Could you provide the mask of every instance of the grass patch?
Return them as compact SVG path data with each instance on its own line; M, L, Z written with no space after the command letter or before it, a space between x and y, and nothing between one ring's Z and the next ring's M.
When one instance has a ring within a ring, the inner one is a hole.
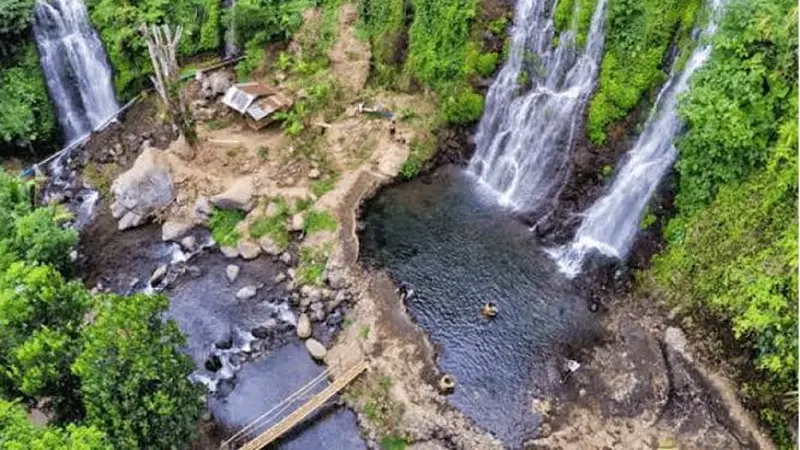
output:
M111 186L117 174L115 169L115 165L111 164L98 164L95 162L90 162L83 171L83 176L89 184L99 191L103 198L110 199L111 197Z
M311 210L305 214L303 231L308 235L322 231L327 231L325 230L334 231L337 227L337 222L327 211Z
M288 204L283 198L279 198L272 201L277 207L277 213L271 217L264 216L257 219L250 224L249 231L251 237L258 239L264 236L269 236L282 251L288 246L290 238L285 226L286 221L290 215L290 209Z
M297 278L301 285L321 284L322 280L322 275L328 260L328 249L320 249L316 250L309 247L303 247L300 251L300 257L297 269Z
M208 227L211 231L214 240L221 246L236 247L240 238L240 234L236 229L237 224L245 218L245 213L241 211L232 209L222 209L214 207L208 223Z
M312 181L311 185L312 191L318 198L330 191L334 188L336 182L337 176L332 176L325 179L317 180Z
M347 400L361 408L365 416L378 430L380 437L379 441L381 448L386 450L403 449L408 443L398 426L403 413L403 406L392 399L390 391L394 383L390 376L371 371L368 375L355 381L344 395Z
M220 130L229 127L233 122L229 119L213 119L205 122L206 127L211 130Z
M402 166L400 174L402 178L407 180L413 178L418 175L425 162L435 154L436 146L432 138L422 139L415 138L410 143L410 152L407 159Z
M359 330L359 337L363 340L367 340L369 337L370 331L370 327L367 325L362 325Z

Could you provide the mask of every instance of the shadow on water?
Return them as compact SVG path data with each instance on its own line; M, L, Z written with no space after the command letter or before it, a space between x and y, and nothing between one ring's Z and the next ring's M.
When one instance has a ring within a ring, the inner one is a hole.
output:
M558 388L568 347L592 336L595 325L585 303L547 255L535 244L529 230L489 199L480 199L480 190L471 177L451 166L417 180L387 188L365 205L362 217L364 224L360 237L363 262L385 268L397 283L417 292L406 304L411 315L428 333L438 350L438 365L442 371L455 375L458 383L454 393L449 396L450 403L514 449L520 447L525 440L535 436L540 420L532 411L532 399L553 395ZM479 311L486 302L495 302L500 312L494 319L485 319Z
M163 293L170 298L168 317L174 318L187 337L187 351L197 368L193 378L206 384L215 392L209 394L209 408L227 436L271 408L325 369L311 359L295 332L297 312L291 309L287 294L272 282L276 274L285 267L279 262L263 257L250 261L227 259L216 251L204 250L183 264L182 272ZM121 232L116 230L116 224L102 204L94 221L82 230L79 267L88 286L101 285L116 293L142 292L155 268L173 261L178 245L162 242L160 227L152 224ZM335 403L326 406L280 440L276 448L300 450L321 448L332 449L365 449L353 412ZM259 286L256 297L246 300L238 300L235 293L247 284ZM240 273L233 284L225 277L225 267L232 263L240 266ZM317 324L314 331L329 335L336 329ZM215 356L222 367L209 367L208 361ZM203 241L205 232L194 230L199 242ZM206 448L217 448L209 443Z

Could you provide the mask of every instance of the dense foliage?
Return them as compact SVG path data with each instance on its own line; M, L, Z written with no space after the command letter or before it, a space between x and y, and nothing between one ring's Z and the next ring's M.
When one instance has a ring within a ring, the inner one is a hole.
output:
M33 17L33 0L0 0L0 153L11 153L21 147L29 149L49 142L55 136L55 119L39 64L38 55L33 41L28 38Z
M95 321L84 334L85 343L84 348L74 365L74 371L81 377L81 389L86 410L86 422L105 431L116 449L169 449L187 444L196 431L196 422L204 402L201 388L189 382L188 375L194 368L189 358L181 354L184 338L174 321L165 321L161 314L167 309L167 299L162 296L149 296L140 294L126 298L114 295L101 297Z
M602 144L605 140L607 127L626 116L639 102L644 94L650 94L666 79L668 69L664 63L670 44L678 41L685 54L689 51L689 35L696 20L698 10L703 2L699 0L609 0L607 8L604 54L597 89L589 107L587 132L593 143ZM569 1L561 0L559 6Z
M92 296L79 281L70 281L69 255L77 240L76 232L59 225L69 214L57 207L34 207L28 183L0 171L0 368L0 447L12 449L87 448L182 448L196 429L196 422L202 402L200 389L188 381L193 364L180 350L184 340L173 321L165 321L163 315L167 305L166 298L139 296L127 298L116 295ZM44 403L56 422L67 428L34 428L18 418L25 417L22 407Z
M711 314L723 324L730 324L735 337L754 350L762 381L743 386L743 394L760 409L761 416L773 427L780 442L788 445L784 426L797 414L797 404L785 402L785 393L796 390L797 368L797 238L797 8L793 1L732 0L713 40L714 48L709 62L693 77L689 91L682 102L680 112L688 127L679 143L680 157L677 166L679 181L676 203L678 214L667 226L668 251L656 259L652 272L661 290L672 302Z
M184 26L184 31L179 48L179 56L189 56L204 52L215 52L219 50L223 32L220 3L218 0L176 0L170 1L148 0L139 1L123 0L88 0L87 5L91 15L91 19L104 44L115 73L115 82L118 93L124 97L135 95L140 90L148 85L148 76L152 71L152 65L149 58L145 41L138 28L143 24L156 25L165 23Z
M69 425L64 428L48 427L39 427L30 422L24 409L21 405L0 399L0 445L5 450L112 450L111 446L101 431L93 427Z

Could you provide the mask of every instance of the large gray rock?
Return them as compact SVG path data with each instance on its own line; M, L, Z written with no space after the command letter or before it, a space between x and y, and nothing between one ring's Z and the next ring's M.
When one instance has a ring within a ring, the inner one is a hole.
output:
M297 334L299 338L303 339L310 338L312 330L309 316L305 313L302 313L298 319L297 330Z
M170 220L168 220L163 223L162 228L162 241L177 241L187 233L193 226L192 224L188 223Z
M242 300L246 300L251 298L255 296L257 292L257 286L249 285L244 287L243 287L238 291L236 295L237 299Z
M312 358L319 360L324 359L327 354L327 350L324 345L312 338L310 338L305 341L305 345Z
M255 193L254 181L252 177L243 177L238 179L224 192L210 198L210 202L215 206L226 209L237 209L247 212L253 208L253 197Z
M278 255L281 251L280 247L276 244L272 238L268 236L264 236L259 239L259 244L262 250L268 255L273 256Z
M218 71L208 74L203 80L201 88L201 94L203 98L210 99L223 94L232 86L234 81L232 73L222 70L223 71Z
M156 212L170 205L174 199L173 187L168 162L161 151L146 146L129 170L123 173L112 183L111 190L115 200L111 205L111 211L114 218L118 220L118 228L122 230L142 225Z
M241 257L246 260L251 260L257 258L261 254L262 250L260 246L254 242L247 240L242 240L239 244L238 248L238 252Z

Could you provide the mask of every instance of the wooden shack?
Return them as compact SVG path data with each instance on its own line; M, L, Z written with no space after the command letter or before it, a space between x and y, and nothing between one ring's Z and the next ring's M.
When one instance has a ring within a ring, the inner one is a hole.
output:
M275 120L275 113L289 110L293 104L293 100L274 88L257 82L235 84L228 89L222 99L223 104L235 110L244 116L247 123L252 129L258 130L263 128Z

